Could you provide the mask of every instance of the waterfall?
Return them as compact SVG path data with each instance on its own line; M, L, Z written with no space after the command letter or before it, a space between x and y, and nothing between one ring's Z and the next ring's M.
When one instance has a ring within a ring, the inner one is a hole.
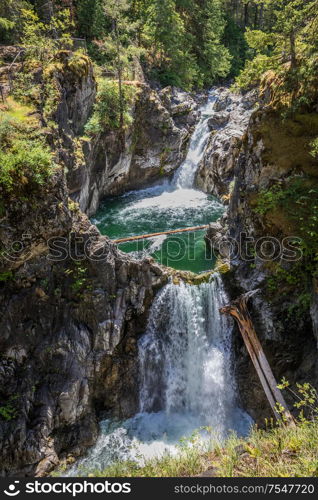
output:
M209 126L209 119L213 116L215 103L218 99L218 90L212 90L209 95L207 103L202 106L200 110L200 119L196 126L191 138L187 156L185 160L175 173L172 183L173 187L179 189L191 189L194 183L194 179L198 166L204 155L208 140L211 134L211 130Z
M101 423L101 434L97 443L86 458L82 459L67 475L74 476L97 469L101 470L114 461L135 460L141 462L146 458L159 456L165 452L176 453L178 441L185 436L189 436L199 428L209 426L215 436L219 439L225 438L230 430L234 430L241 434L246 434L251 424L250 418L238 407L233 372L231 338L232 320L220 314L219 309L228 302L220 277L216 274L211 282L196 286L180 283L180 285L168 284L158 294L152 306L146 331L139 341L140 405L140 412L132 418L122 422L107 420Z
M210 427L215 436L223 440L231 429L246 435L252 420L238 407L232 359L232 342L231 338L232 320L220 314L219 309L229 302L219 274L214 274L211 282L193 286L182 282L178 285L169 282L157 295L150 310L146 331L138 341L139 385L139 413L124 422L120 422L109 419L102 422L99 439L88 455L72 468L68 475L79 475L82 468L84 475L95 469L103 470L107 465L117 461L132 460L140 461L166 452L175 453L180 438L192 435L194 431L202 427ZM209 120L215 113L215 105L221 93L217 88L210 92L207 103L202 106L199 121L191 138L187 158L176 172L172 182L124 195L111 210L106 211L105 220L109 226L108 216L122 228L122 236L145 233L156 230L174 229L218 219L224 208L209 196L193 188L195 174L205 152L210 135ZM162 247L169 238L154 239L147 250L151 253Z
M220 277L216 274L212 282L194 286L181 283L178 287L170 283L160 292L152 307L147 331L139 343L139 356L141 381L140 392L140 411L148 413L162 411L168 416L181 414L188 417L191 423L195 420L198 426L211 426L223 437L230 428L238 428L235 419L237 406L235 385L232 366L231 331L232 325L230 320L220 314L219 308L228 302Z

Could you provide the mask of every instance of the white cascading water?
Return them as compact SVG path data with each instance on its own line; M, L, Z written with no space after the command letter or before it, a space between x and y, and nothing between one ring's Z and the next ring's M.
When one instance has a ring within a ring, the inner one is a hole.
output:
M138 191L140 198L123 210L122 216L133 220L134 218L138 219L140 213L151 210L155 211L154 217L173 217L173 210L180 216L179 214L185 215L185 211L191 211L194 207L198 210L207 210L211 202L210 201L208 195L193 188L195 174L199 164L203 157L211 131L208 124L209 119L213 116L215 103L218 99L218 91L215 89L210 92L207 102L200 109L200 118L191 137L189 147L185 161L181 165L176 172L171 182L166 182L161 185Z
M221 315L218 309L228 302L221 279L216 273L211 282L193 286L180 282L180 285L168 284L158 294L150 311L147 330L139 340L140 412L132 418L122 422L107 420L101 423L101 433L95 447L66 474L72 476L85 475L91 471L102 470L113 462L133 459L141 462L147 458L158 456L165 452L177 453L176 446L180 438L191 435L197 428L209 426L218 438L224 438L231 429L241 434L247 433L251 424L251 418L238 408L232 363L231 334L231 320ZM201 109L201 117L192 136L187 157L176 173L172 182L142 191L138 200L129 205L121 215L129 219L130 213L137 217L152 209L162 217L170 218L188 215L186 210L211 210L213 205L205 194L193 188L195 173L204 154L210 133L208 121L213 114L214 105L218 97L218 90L213 90L210 94L208 101ZM153 245L160 245L160 241L154 240Z
M241 434L247 433L251 423L250 418L238 408L232 366L231 331L231 320L221 315L218 309L227 303L227 298L220 278L216 273L211 282L195 286L182 283L175 285L171 283L163 288L156 298L151 309L146 332L139 341L140 389L140 412L134 417L121 423L108 420L102 423L101 434L97 443L86 458L82 459L68 474L73 476L84 475L93 470L102 470L113 462L133 459L141 463L146 459L161 455L166 452L177 453L176 445L182 437L188 436L201 427L210 427L214 436L218 439L224 438L231 429Z
M163 411L168 417L176 420L182 415L182 425L188 419L188 429L182 428L181 432L192 430L194 421L196 426L211 426L222 437L232 428L239 430L236 395L232 366L231 332L232 324L228 318L220 314L219 309L228 302L220 277L216 273L211 282L193 286L182 283L178 286L171 283L164 288L158 296L152 308L147 331L139 343L139 354L141 379L140 396L140 410L144 413Z
M207 102L200 110L200 119L191 138L189 148L186 159L177 171L173 179L172 185L179 189L192 189L193 187L195 175L199 164L203 157L208 140L211 134L211 130L209 126L209 120L213 115L215 102L218 100L218 94L217 90L212 90L209 95Z

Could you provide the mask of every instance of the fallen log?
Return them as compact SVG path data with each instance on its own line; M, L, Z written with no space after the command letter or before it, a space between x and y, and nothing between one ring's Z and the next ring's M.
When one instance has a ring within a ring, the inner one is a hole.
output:
M115 240L111 240L116 244L146 239L163 235L175 234L179 233L196 231L201 230L207 229L210 225L201 225L203 226L199 226L187 228L172 230L142 235L133 236L125 238Z
M249 298L259 291L257 290L247 293L241 296L229 305L220 309L221 314L227 314L235 318L237 322L245 344L261 383L272 410L277 420L282 421L288 425L295 426L293 417L288 409L287 405L281 392L277 387L277 383L267 359L256 333L248 310L247 305Z

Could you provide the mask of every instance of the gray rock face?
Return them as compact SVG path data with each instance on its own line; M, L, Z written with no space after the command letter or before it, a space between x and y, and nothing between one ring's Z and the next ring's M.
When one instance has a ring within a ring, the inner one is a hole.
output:
M228 122L230 117L228 113L224 112L222 113L215 113L213 117L210 118L208 123L211 130L216 130L220 128L220 127L224 127Z
M138 411L138 397L137 337L144 331L148 311L155 293L168 279L162 269L151 260L137 261L122 253L90 223L86 217L78 211L70 210L67 203L67 189L60 170L56 177L38 200L38 209L33 211L23 201L8 208L6 222L0 227L1 239L9 249L13 241L21 241L24 234L28 233L25 249L20 252L19 258L11 262L1 260L1 272L11 269L12 275L8 281L0 285L0 476L42 475L47 473L64 457L81 455L97 438L97 420L106 414L126 418ZM62 256L53 252L52 237L62 248Z
M124 148L115 132L102 134L91 141L81 137L84 125L92 112L96 91L92 65L84 59L79 73L70 68L71 53L62 50L63 68L55 73L56 83L60 91L60 101L53 117L59 128L47 135L60 165L67 166L67 179L59 168L48 183L40 189L34 202L16 200L6 207L6 215L1 221L0 233L2 249L12 249L13 242L22 242L22 246L10 261L0 255L0 272L9 279L0 283L0 476L45 475L63 459L70 460L81 455L97 438L98 420L106 415L125 419L138 411L137 337L145 330L147 314L156 293L168 280L168 273L150 259L137 261L122 253L92 225L83 213L68 199L69 193L88 214L95 211L102 196L140 187L172 172L183 161L190 132L197 119L197 102L188 94L169 88L157 92L144 85L135 104L131 129L127 132Z
M274 237L281 241L286 235L284 227L266 222L264 217L255 211L255 198L261 190L266 189L289 173L287 163L284 172L273 161L269 160L262 131L263 122L267 119L266 112L261 109L252 114L245 138L238 157L234 152L234 184L227 215L221 222L210 226L207 237L213 248L217 248L220 244L231 250L230 254L221 255L231 264L231 271L223 276L230 296L233 300L243 293L259 288L261 292L252 299L249 308L254 325L274 373L278 382L283 376L292 383L310 381L316 388L318 384L317 345L317 294L313 292L311 312L297 314L297 307L299 296L302 292L296 285L287 294L283 289L270 293L268 287L268 279L271 275L272 266L279 263L287 272L292 269L292 264L283 259L266 262L256 253L245 250L251 237L254 243L261 238ZM260 425L264 425L264 418L272 416L265 395L237 328L235 328L234 339L236 355L235 359L238 384L242 405ZM293 401L287 396L287 402L292 410ZM228 158L221 160L228 163Z
M74 162L76 139L68 146L72 151L73 164L69 167L68 184L72 199L78 202L82 210L91 216L96 211L101 198L108 195L117 195L129 190L143 187L170 175L175 171L185 158L190 132L196 121L198 103L188 94L169 87L161 91L152 90L149 86L143 84L136 99L135 105L132 111L133 121L125 136L124 146L117 132L101 133L90 142L83 140L78 146L78 150L82 151L82 155L77 155L77 161ZM66 163L72 163L65 154Z
M220 89L219 98L215 104L215 112L208 122L211 129L211 135L206 152L196 174L196 183L197 187L205 192L220 196L229 194L230 183L234 177L234 169L241 147L243 137L247 130L248 124L256 99L256 95L254 91L244 96L232 93L227 89Z
M316 289L315 291L315 284L314 286L312 300L311 307L310 311L312 320L313 328L313 332L317 341L317 346L318 344L318 294Z
M82 59L86 66L85 71L77 73L66 65L64 67L64 71L56 73L56 81L59 87L61 98L56 111L54 118L58 124L62 135L73 137L83 133L83 128L91 114L96 95L96 83L92 65L88 59ZM67 51L64 54L63 50L60 55L60 59L67 63L67 60L71 57Z

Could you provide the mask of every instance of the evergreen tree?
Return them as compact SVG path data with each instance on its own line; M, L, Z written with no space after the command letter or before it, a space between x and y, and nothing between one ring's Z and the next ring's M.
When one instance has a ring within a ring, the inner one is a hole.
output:
M276 19L275 31L276 46L281 42L286 52L291 64L291 66L294 70L297 64L297 50L299 45L297 39L298 35L300 35L302 30L306 25L312 15L312 7L318 2L311 0L267 0L269 4L274 6Z
M229 72L231 58L228 49L223 45L222 40L226 23L223 13L221 0L197 0L197 8L195 9L194 16L197 29L195 34L196 40L196 47L199 47L199 51L197 52L198 62L203 78L203 83L206 85L210 84L218 78L227 76Z
M176 4L175 0L151 0L147 13L147 18L146 33L148 36L151 47L150 52L151 62L155 70L155 73L163 83L191 87L197 71L196 64L194 57L191 53L191 46L189 46L184 23L181 16L176 9Z
M256 85L267 70L272 69L279 77L279 85L277 80L276 90L272 84L272 91L276 93L277 102L285 102L285 106L290 107L308 106L317 97L317 73L318 69L317 56L317 24L318 0L264 0L267 16L270 11L273 18L269 26L266 22L263 30L247 30L246 37L248 44L253 52L254 58L248 61L238 80L239 86L244 87L251 85Z
M21 19L22 15L21 13L22 9L28 8L29 6L28 2L21 0L1 0L0 5L0 43L13 43L18 40L21 33Z
M124 130L124 103L123 80L123 73L127 60L127 56L128 52L126 46L128 35L128 28L126 14L129 8L128 1L126 0L106 0L104 3L104 10L106 15L111 21L112 26L110 35L104 39L104 49L110 53L114 53L114 66L116 70L118 78L119 100L119 124L122 131Z
M76 13L78 25L78 32L80 36L86 38L88 42L94 39L101 39L110 28L109 19L104 15L103 4L103 0L78 0L77 5Z

